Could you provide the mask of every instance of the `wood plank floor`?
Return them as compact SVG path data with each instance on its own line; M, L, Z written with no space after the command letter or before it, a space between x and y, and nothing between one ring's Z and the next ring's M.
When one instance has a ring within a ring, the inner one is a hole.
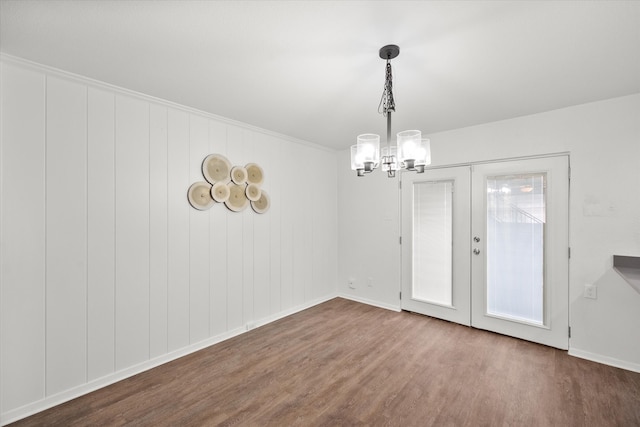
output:
M252 426L357 426L361 425L428 426L640 426L640 374L606 366L569 356L563 351L406 312L398 313L338 298L138 375L15 423L14 426L116 426L120 425L161 426L247 425Z

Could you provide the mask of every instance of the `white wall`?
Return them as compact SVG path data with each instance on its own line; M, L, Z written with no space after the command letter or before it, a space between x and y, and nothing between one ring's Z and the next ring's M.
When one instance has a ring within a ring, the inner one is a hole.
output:
M0 386L1 423L9 422L264 323L335 296L337 264L337 177L335 152L245 125L95 82L5 57L1 65L2 115L0 177L1 252L0 275ZM225 154L233 164L259 163L265 171L264 189L271 195L271 209L261 216L250 210L234 214L220 204L203 213L188 206L187 191L190 184L202 179L200 165L206 155L213 152Z
M338 181L340 185L338 193L339 220L338 227L339 244L338 279L338 289L345 297L399 311L400 302L399 298L400 286L399 205L398 178L389 178L378 169L364 177L357 177L355 172L350 169L350 151L339 152L338 165ZM353 279L353 284L349 285L349 279Z
M632 95L524 117L430 135L432 147L433 166L565 152L569 152L572 171L570 202L570 239L572 250L570 265L570 324L573 330L569 348L572 354L640 372L640 295L612 270L612 254L640 256L640 115L640 95ZM400 305L398 282L393 280L400 272L399 246L393 244L398 239L398 192L396 184L377 171L363 178L357 178L349 168L349 151L339 153L338 167L339 181L339 245L338 284L339 291L354 298L398 309ZM586 283L598 285L598 300L583 299L583 290ZM356 277L357 289L350 289L346 283L350 276ZM363 284L366 277L374 277L374 288Z

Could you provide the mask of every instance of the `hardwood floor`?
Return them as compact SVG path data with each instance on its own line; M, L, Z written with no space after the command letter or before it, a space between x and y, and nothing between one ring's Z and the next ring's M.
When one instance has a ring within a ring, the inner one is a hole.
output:
M355 426L362 425L427 426L640 426L640 374L606 366L569 356L563 351L407 312L397 313L338 298L309 309L17 422L14 426L104 426L121 425L154 426L246 425L255 426Z

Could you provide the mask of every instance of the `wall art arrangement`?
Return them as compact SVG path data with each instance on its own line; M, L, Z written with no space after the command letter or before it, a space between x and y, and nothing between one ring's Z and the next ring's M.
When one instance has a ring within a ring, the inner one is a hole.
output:
M267 193L262 187L264 179L264 173L261 167L255 163L249 163L244 166L233 166L225 156L218 154L209 154L202 163L202 172L206 181L199 181L190 186L188 192L188 200L192 207L199 210L207 210L217 203L224 203L227 208L235 213L245 210L250 205L255 212L261 214L266 212L270 205L270 199Z

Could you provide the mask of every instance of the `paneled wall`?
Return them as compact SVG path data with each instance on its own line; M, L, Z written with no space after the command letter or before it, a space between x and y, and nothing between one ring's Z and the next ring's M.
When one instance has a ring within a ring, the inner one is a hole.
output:
M309 144L102 84L5 58L2 63L2 128L0 173L1 281L0 402L3 422L21 416L292 312L336 295L337 243L336 153ZM271 195L271 210L259 216L250 209L236 214L217 204L204 213L191 208L186 197L189 184L203 179L200 165L206 155L215 152L226 155L233 164L259 163L265 171L264 189Z

